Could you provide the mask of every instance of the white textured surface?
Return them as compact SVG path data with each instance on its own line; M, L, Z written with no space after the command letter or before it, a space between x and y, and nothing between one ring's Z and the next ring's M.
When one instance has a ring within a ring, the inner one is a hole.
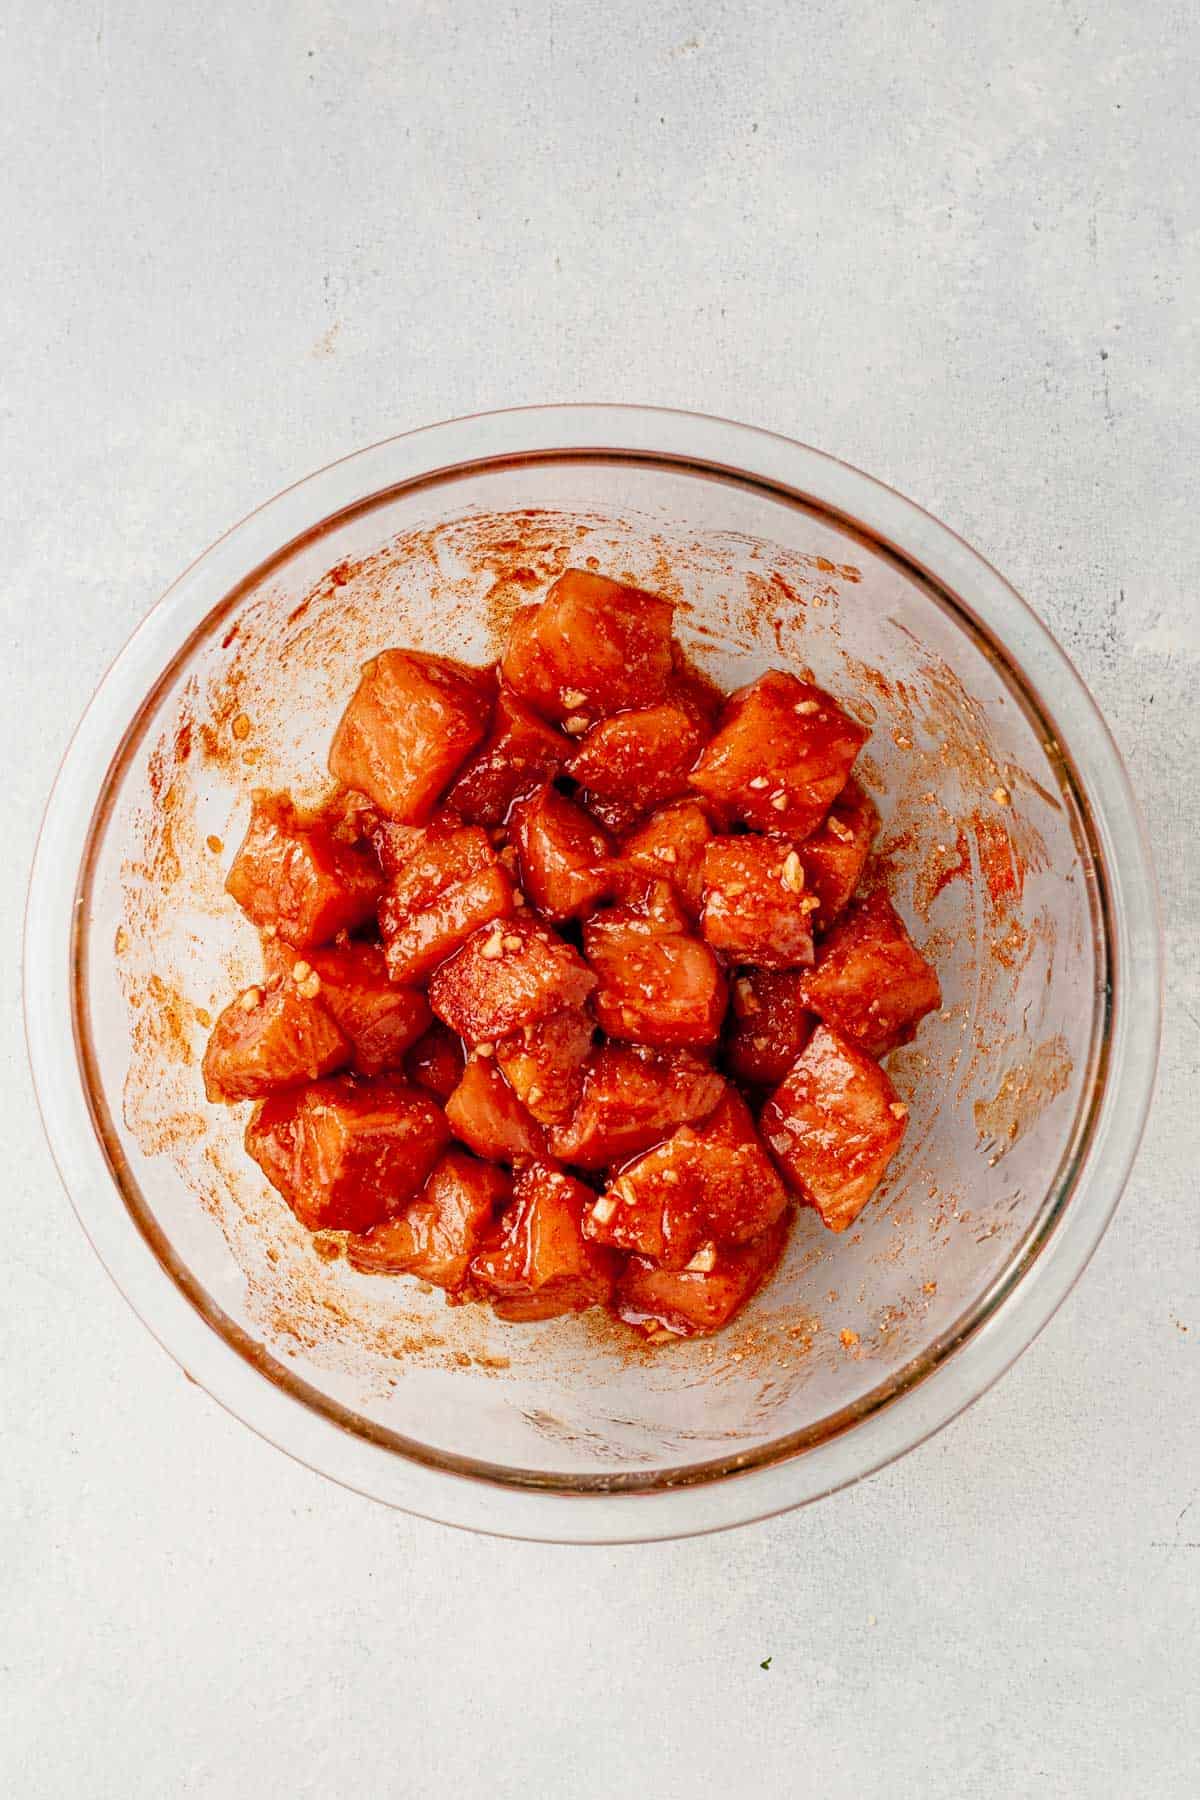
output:
M0 1318L0 1791L18 1796L644 1795L1187 1796L1200 1792L1200 1300L1195 1119L1200 1050L1197 530L1200 245L1195 178L1200 22L1184 0L834 4L300 0L165 7L152 0L9 0L0 25L0 209L6 240L0 391L5 637L0 723L9 802L0 917L10 952L1 1023L8 1176ZM1165 1055L1147 1144L1118 1219L1073 1299L1001 1386L935 1442L846 1496L758 1528L678 1546L586 1552L477 1540L385 1512L295 1467L217 1409L154 1346L94 1261L58 1186L33 1115L13 972L26 866L47 787L71 724L127 632L180 567L264 496L344 450L438 417L533 399L651 400L741 417L814 442L894 483L954 525L1007 572L1072 652L1110 719L1146 805L1164 887L1168 986Z

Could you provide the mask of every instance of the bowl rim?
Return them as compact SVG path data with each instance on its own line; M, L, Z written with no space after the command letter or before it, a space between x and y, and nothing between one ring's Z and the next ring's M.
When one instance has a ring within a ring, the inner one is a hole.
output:
M572 403L477 414L421 428L352 453L281 491L217 540L166 590L104 675L64 753L39 832L27 900L23 959L26 1038L39 1109L55 1164L84 1231L126 1300L181 1367L234 1415L306 1465L358 1491L423 1516L498 1535L573 1542L620 1542L693 1535L760 1518L815 1500L875 1471L932 1435L990 1387L1048 1322L1085 1267L1112 1217L1137 1151L1152 1098L1161 1020L1161 944L1156 887L1145 827L1119 752L1095 703L1069 658L1007 581L948 527L880 481L810 446L736 422L662 408ZM125 742L169 669L221 605L296 544L396 489L437 482L466 469L522 460L601 455L640 462L657 460L768 488L781 498L829 512L903 561L942 591L994 642L1025 692L1054 693L1052 727L1086 819L1107 902L1101 907L1110 980L1104 1079L1081 1153L1041 1239L1013 1258L974 1309L969 1323L911 1383L892 1381L886 1399L799 1452L654 1489L586 1491L512 1484L407 1455L352 1430L272 1380L203 1318L135 1224L94 1122L78 1060L65 1080L75 1048L74 964L82 917L77 887L97 814Z

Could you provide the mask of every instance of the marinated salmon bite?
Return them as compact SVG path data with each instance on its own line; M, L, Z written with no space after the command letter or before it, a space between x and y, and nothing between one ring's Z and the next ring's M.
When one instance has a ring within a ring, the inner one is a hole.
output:
M600 1307L647 1342L714 1333L729 1324L780 1265L797 1207L844 1233L878 1192L907 1129L908 1111L880 1062L942 1004L938 979L869 864L880 815L853 770L869 734L829 691L778 668L725 696L690 666L674 633L671 600L595 573L569 569L514 619L501 660L487 669L403 648L385 648L362 669L328 753L335 787L320 810L304 813L286 792L257 791L225 888L260 934L264 974L220 1010L200 1070L210 1103L253 1103L244 1145L280 1198L309 1231L342 1233L350 1268L373 1278L407 1275L517 1324Z

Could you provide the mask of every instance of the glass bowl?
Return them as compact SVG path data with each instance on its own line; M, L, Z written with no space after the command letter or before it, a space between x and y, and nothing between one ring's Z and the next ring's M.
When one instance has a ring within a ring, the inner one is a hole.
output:
M26 1021L36 1086L53 1152L86 1232L138 1314L188 1373L235 1414L307 1464L362 1492L444 1522L511 1535L578 1542L662 1538L720 1528L825 1496L913 1447L985 1390L1045 1324L1096 1248L1130 1169L1152 1091L1159 1018L1159 948L1153 875L1135 801L1105 725L1066 657L1005 581L950 531L888 488L811 448L728 422L653 409L588 406L529 409L450 422L357 453L285 491L218 542L166 593L106 676L68 751L50 802L33 871L26 935ZM208 1023L235 987L259 975L256 939L221 889L253 786L287 785L316 798L331 729L367 655L395 642L484 661L510 616L564 566L587 564L676 596L686 646L727 687L776 664L811 671L872 729L860 766L885 818L880 847L898 904L940 971L945 1006L889 1064L912 1121L886 1185L847 1235L833 1236L802 1211L781 1271L724 1335L647 1349L600 1315L514 1327L405 1281L366 1277L300 1229L240 1149L244 1110L205 1107L198 1066Z

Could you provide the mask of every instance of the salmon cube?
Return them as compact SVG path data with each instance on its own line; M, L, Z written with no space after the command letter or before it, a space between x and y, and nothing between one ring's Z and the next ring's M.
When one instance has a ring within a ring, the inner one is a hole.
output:
M592 1018L581 1009L561 1012L525 1027L495 1043L496 1062L519 1098L536 1120L545 1125L562 1122L573 1112L581 1097L584 1069L592 1048L594 1029Z
M583 1210L592 1198L591 1190L570 1176L543 1163L535 1163L518 1173L514 1182L514 1203L506 1217L501 1244L478 1255L470 1266L473 1278L490 1297L498 1317L515 1322L529 1322L605 1304L611 1296L618 1261L611 1251L586 1241L582 1233Z
M390 818L403 823L423 823L430 817L439 797L487 732L494 688L493 674L441 657L392 648L365 664L358 687L338 726L329 754L330 773L347 787L366 795Z
M377 816L370 834L370 839L386 881L395 877L415 853L428 843L433 832L439 831L444 835L455 829L461 822L456 815L443 808L436 813L427 826L404 825Z
M663 1327L677 1335L687 1337L715 1332L728 1324L745 1305L777 1266L786 1243L789 1222L785 1215L760 1237L744 1244L716 1246L713 1256L702 1258L704 1266L693 1270L669 1270L639 1256L630 1258L618 1282L615 1298L616 1312L626 1323L644 1327Z
M634 1252L672 1269L711 1264L714 1245L745 1242L760 1235L787 1210L788 1195L758 1136L748 1108L736 1090L728 1087L714 1111L702 1125L682 1125L671 1137L626 1166L585 1216L585 1235L621 1250Z
M412 984L420 982L463 945L479 927L514 911L515 895L509 875L500 863L486 831L476 826L453 827L441 822L425 830L392 875L377 912L390 977L397 982Z
M518 855L521 885L531 904L543 917L555 921L582 916L613 888L609 865L613 850L612 841L586 812L548 785L516 806L512 819L512 834Z
M804 1006L876 1057L911 1039L921 1018L941 1005L940 986L936 972L917 949L883 889L878 890L844 916L825 940L815 968L806 978L802 989Z
M469 1043L495 1042L522 1027L583 1006L595 986L597 979L572 945L534 919L523 916L492 924L473 935L453 959L439 968L428 986L432 1011Z
M599 981L593 1002L596 1019L608 1035L665 1049L707 1047L718 1041L726 1000L725 980L709 947L692 935L668 928L625 907L593 915L584 924L584 951Z
M618 859L611 866L614 887L620 902L621 919L642 921L647 929L663 933L680 933L694 936L694 924L674 883L669 880L660 878L636 865Z
M468 1059L460 1082L446 1103L446 1116L455 1135L479 1156L491 1162L518 1163L545 1154L544 1134L490 1056L475 1056Z
M839 1233L853 1223L873 1193L904 1137L908 1110L879 1064L846 1038L822 1024L761 1113L760 1131L786 1178L805 1203L815 1208L828 1228Z
M879 826L879 815L873 802L852 775L820 828L798 848L809 891L819 902L813 916L814 930L826 933L848 905L861 877Z
M778 1085L806 1044L816 1023L799 995L804 976L802 970L775 971L747 970L733 981L724 1052L725 1067L740 1081L752 1087L766 1088Z
M552 586L541 604L517 614L502 665L503 678L516 693L545 717L568 724L573 731L616 711L653 705L663 697L672 675L672 603L661 597L582 570L567 570Z
M309 951L304 959L275 939L264 947L267 970L302 994L313 994L352 1045L352 1066L356 1072L368 1076L400 1068L406 1051L421 1037L433 1018L424 995L417 989L395 985L389 978L385 956L378 946L354 940L325 949Z
M702 868L703 908L700 924L705 940L728 960L781 971L813 963L812 916L819 902L805 891L805 874L797 849L786 839L745 835L714 839L706 849Z
M822 689L776 669L734 694L723 709L717 730L690 776L691 784L727 816L763 832L781 832L802 840L817 829L845 784L854 760L869 734Z
M389 1074L367 1081L339 1075L261 1101L246 1128L245 1147L299 1219L307 1228L362 1232L398 1211L419 1192L451 1136L444 1115L428 1094Z
M550 1150L557 1158L590 1170L619 1163L670 1134L679 1124L704 1118L718 1104L726 1084L706 1062L686 1053L668 1054L640 1046L605 1044L592 1054L584 1075L582 1097L569 1121L549 1131Z
M493 828L504 823L514 802L529 795L560 772L571 753L571 743L507 688L500 686L489 735L475 756L466 764L446 794L446 803L469 822Z
M699 1127L682 1127L683 1132L695 1129L697 1138L691 1147L676 1146L681 1159L699 1170L710 1237L720 1243L747 1241L760 1235L788 1208L788 1193L766 1151L749 1108L737 1089L729 1087L712 1115Z
M709 726L682 700L668 699L653 707L624 712L597 723L587 732L566 770L582 787L584 804L610 831L623 832L654 807L688 792L688 774L709 736Z
M274 1092L302 1085L346 1066L351 1060L352 1044L319 1001L303 996L293 983L276 982L266 987L250 987L219 1014L205 1050L202 1067L206 1096L210 1102L232 1102L261 1098Z
M465 1064L465 1059L459 1037L436 1019L407 1053L403 1067L408 1078L428 1090L444 1103L461 1080Z
M704 853L713 836L711 825L704 808L695 800L683 799L654 812L623 839L619 849L621 859L652 876L669 879L692 921L698 919L702 905L702 869Z
M396 1218L383 1221L364 1234L351 1235L345 1247L350 1265L363 1272L390 1275L406 1273L457 1295L466 1287L470 1262L495 1235L497 1215L511 1198L511 1180L506 1172L452 1147L441 1156L419 1196Z
M274 932L300 950L327 942L342 931L353 931L372 918L383 881L376 857L368 844L339 837L330 818L320 814L303 816L286 794L258 790L253 794L250 824L225 881L226 890L259 928Z
M465 824L453 810L441 807L425 826L398 825L393 821L381 820L372 834L372 843L383 870L388 890L398 889L399 895L418 907L447 887L490 866L496 859L492 835L482 827Z

